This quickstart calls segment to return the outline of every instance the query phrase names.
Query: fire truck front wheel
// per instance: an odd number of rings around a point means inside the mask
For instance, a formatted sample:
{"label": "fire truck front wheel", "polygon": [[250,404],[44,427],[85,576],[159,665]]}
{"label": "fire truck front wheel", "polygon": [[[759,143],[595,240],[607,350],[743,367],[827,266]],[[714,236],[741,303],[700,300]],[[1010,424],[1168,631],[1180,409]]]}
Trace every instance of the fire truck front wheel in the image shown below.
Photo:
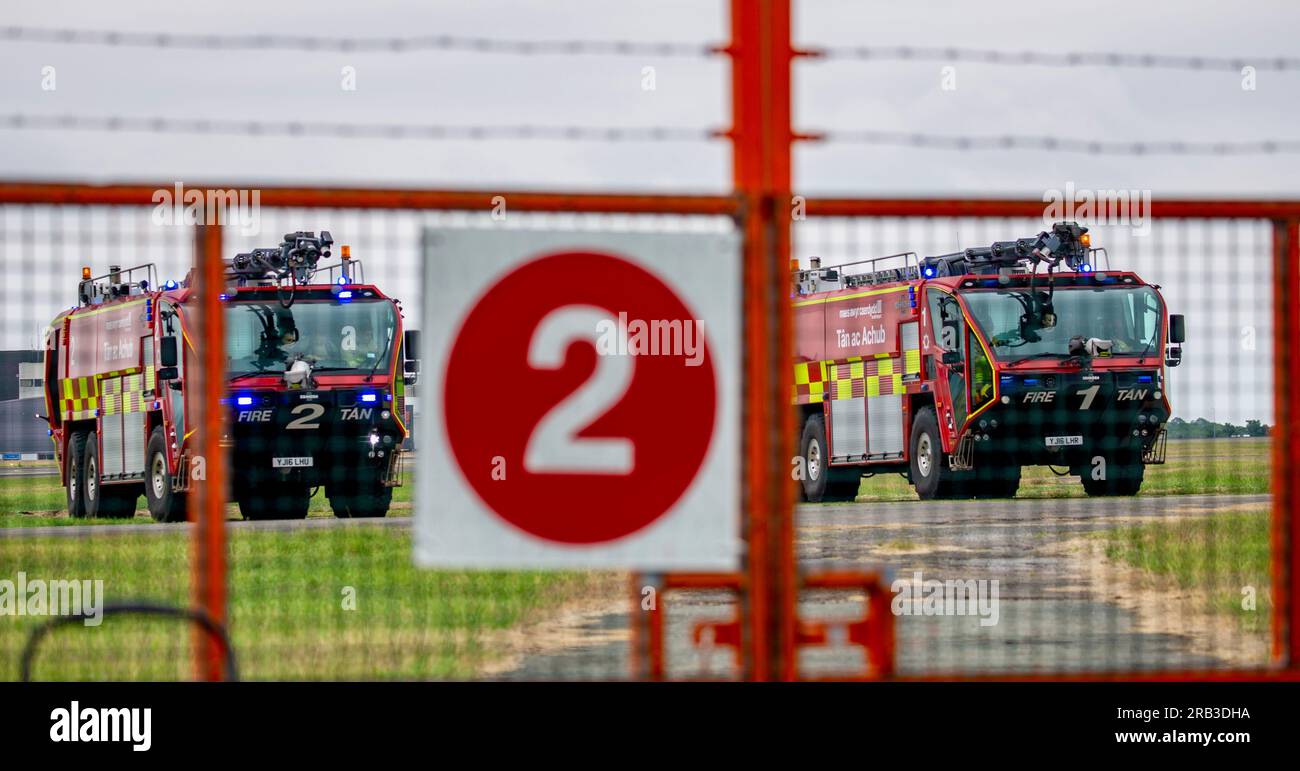
{"label": "fire truck front wheel", "polygon": [[[259,474],[254,474],[251,481],[238,487],[235,495],[242,517],[246,520],[294,520],[305,519],[308,515],[314,490],[307,482],[292,478],[284,479],[269,479]],[[236,476],[241,477],[237,469]]]}
{"label": "fire truck front wheel", "polygon": [[65,487],[69,516],[73,518],[84,518],[86,514],[85,502],[82,493],[85,481],[84,461],[87,433],[78,431],[73,433],[69,439],[67,455],[67,481]]}
{"label": "fire truck front wheel", "polygon": [[1092,497],[1107,496],[1132,496],[1138,493],[1143,482],[1145,468],[1141,461],[1141,457],[1135,451],[1120,451],[1100,458],[1105,464],[1096,461],[1081,468],[1080,478],[1087,494]]}
{"label": "fire truck front wheel", "polygon": [[168,468],[166,439],[162,427],[157,427],[151,434],[146,453],[148,463],[146,470],[145,494],[147,507],[154,520],[160,522],[177,522],[186,520],[186,499],[183,493],[174,491],[172,477]]}
{"label": "fire truck front wheel", "polygon": [[910,477],[918,496],[923,500],[959,497],[957,475],[946,467],[937,418],[934,407],[926,406],[917,410],[912,427],[910,441]]}
{"label": "fire truck front wheel", "polygon": [[386,516],[391,505],[393,488],[383,486],[378,474],[364,475],[342,488],[327,488],[327,493],[334,515],[338,518],[373,518]]}

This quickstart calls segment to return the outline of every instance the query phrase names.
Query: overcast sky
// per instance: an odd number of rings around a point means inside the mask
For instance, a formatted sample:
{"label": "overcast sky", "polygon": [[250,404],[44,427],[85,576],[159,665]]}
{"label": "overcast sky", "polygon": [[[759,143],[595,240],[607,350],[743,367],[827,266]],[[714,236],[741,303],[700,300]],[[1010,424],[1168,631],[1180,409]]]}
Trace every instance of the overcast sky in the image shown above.
{"label": "overcast sky", "polygon": [[[0,114],[328,121],[367,123],[720,127],[727,124],[729,68],[723,59],[449,53],[215,52],[0,41]],[[313,183],[431,187],[724,191],[730,180],[730,151],[724,142],[642,143],[300,139],[0,129],[0,178],[256,184]],[[1259,71],[1255,90],[1244,90],[1239,72],[956,65],[956,90],[941,88],[941,63],[827,61],[796,64],[796,125],[803,130],[893,130],[948,134],[1045,134],[1089,139],[1223,141],[1300,138],[1300,73]],[[725,3],[705,0],[591,1],[353,2],[98,3],[57,0],[5,0],[0,25],[146,31],[376,36],[449,34],[519,39],[614,39],[708,43],[726,38]],[[1099,2],[1047,11],[1041,2],[843,2],[796,0],[796,44],[954,46],[1045,51],[1110,51],[1244,57],[1300,56],[1300,9],[1293,2],[1171,3]],[[1300,192],[1300,157],[1108,157],[1036,151],[946,151],[829,143],[797,149],[795,183],[805,194],[954,196],[963,194],[1033,198],[1064,187],[1149,189],[1154,197],[1296,197]],[[1192,339],[1174,391],[1179,415],[1270,418],[1266,242],[1256,231],[1204,231],[1159,230],[1142,242],[1119,233],[1147,278],[1165,285],[1172,307],[1188,313]],[[73,300],[65,275],[83,260],[82,249],[21,243],[24,212],[5,211],[3,245],[6,263],[21,259],[32,281],[5,287],[5,348],[28,345],[33,327]],[[409,285],[415,228],[395,227],[370,236],[395,250],[371,267],[371,279]],[[152,239],[169,271],[182,271],[181,247]],[[873,235],[867,244],[923,250],[940,237],[929,233],[922,244]],[[1215,384],[1232,365],[1238,397],[1229,405]],[[1221,302],[1200,287],[1234,283],[1233,301]],[[820,251],[831,235],[819,230],[800,239]],[[343,67],[356,68],[356,91],[341,88]],[[42,89],[42,67],[55,67],[56,89]],[[655,67],[655,90],[643,89],[643,67]],[[323,216],[291,226],[314,230],[331,219]],[[1256,337],[1253,351],[1241,343],[1246,327]],[[956,238],[979,230],[969,226],[941,237]],[[101,250],[95,230],[84,250]],[[833,261],[854,253],[842,243]]]}

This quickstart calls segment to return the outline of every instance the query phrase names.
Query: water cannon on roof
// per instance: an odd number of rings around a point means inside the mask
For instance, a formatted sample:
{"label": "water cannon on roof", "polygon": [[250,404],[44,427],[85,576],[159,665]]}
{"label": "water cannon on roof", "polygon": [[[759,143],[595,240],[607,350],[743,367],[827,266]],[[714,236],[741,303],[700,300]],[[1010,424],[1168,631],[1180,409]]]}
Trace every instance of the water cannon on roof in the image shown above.
{"label": "water cannon on roof", "polygon": [[330,256],[333,239],[328,231],[322,231],[319,236],[312,232],[301,231],[286,234],[281,244],[276,247],[254,249],[250,252],[237,254],[231,264],[232,273],[239,280],[270,280],[277,281],[291,279],[296,283],[308,284],[320,260]]}
{"label": "water cannon on roof", "polygon": [[286,234],[278,247],[256,248],[249,252],[237,254],[230,264],[230,275],[241,287],[253,282],[265,285],[275,285],[280,289],[279,298],[282,305],[287,308],[292,305],[296,288],[299,284],[310,284],[321,260],[330,258],[333,241],[330,231],[321,231],[320,236],[306,230]]}
{"label": "water cannon on roof", "polygon": [[1091,239],[1087,228],[1074,222],[1059,222],[1034,237],[998,242],[986,247],[969,248],[960,252],[924,258],[921,272],[927,278],[967,275],[990,275],[1009,276],[1015,272],[1036,273],[1039,264],[1045,264],[1049,273],[1063,263],[1070,269],[1085,272],[1091,271]]}

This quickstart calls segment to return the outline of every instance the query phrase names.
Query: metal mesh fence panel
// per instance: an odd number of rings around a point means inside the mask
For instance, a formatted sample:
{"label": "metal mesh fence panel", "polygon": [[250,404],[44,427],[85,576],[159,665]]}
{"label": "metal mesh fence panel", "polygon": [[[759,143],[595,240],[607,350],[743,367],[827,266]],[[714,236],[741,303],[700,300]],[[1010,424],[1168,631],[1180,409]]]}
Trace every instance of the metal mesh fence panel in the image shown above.
{"label": "metal mesh fence panel", "polygon": [[[151,518],[148,458],[126,463],[121,456],[146,450],[148,436],[133,444],[104,429],[130,399],[115,370],[154,369],[152,389],[140,382],[141,428],[161,428],[183,456],[196,426],[184,424],[201,347],[224,343],[230,384],[222,408],[230,412],[224,443],[231,467],[226,528],[229,556],[228,627],[241,679],[610,679],[628,676],[627,576],[608,572],[419,570],[411,562],[411,514],[421,452],[418,426],[423,420],[418,380],[405,388],[400,413],[410,430],[385,511],[357,511],[353,486],[369,472],[365,436],[336,430],[314,443],[281,421],[243,435],[239,424],[251,413],[295,406],[269,403],[266,377],[281,378],[287,362],[276,351],[307,349],[318,372],[345,370],[350,390],[393,394],[397,384],[381,375],[402,370],[392,319],[371,314],[364,302],[316,302],[311,287],[301,287],[289,308],[277,288],[246,301],[232,285],[226,298],[226,341],[203,340],[195,332],[185,291],[194,257],[194,227],[160,224],[148,207],[4,207],[0,249],[22,274],[6,286],[6,346],[44,368],[44,350],[63,352],[49,386],[54,411],[79,409],[50,436],[45,395],[19,403],[6,419],[5,435],[18,459],[6,462],[0,522],[0,574],[13,581],[101,581],[97,603],[189,607],[193,561],[191,525]],[[594,230],[715,231],[733,227],[727,218],[676,216],[370,211],[264,208],[254,220],[223,225],[224,258],[278,244],[285,233],[330,231],[355,259],[351,286],[372,286],[390,298],[408,330],[420,326],[421,234],[428,227]],[[185,679],[193,676],[192,631],[184,621],[110,613],[94,627],[63,626],[43,639],[31,675],[37,679]],[[119,442],[120,453],[93,453],[98,463],[126,464],[122,480],[110,482],[133,499],[110,517],[72,517],[61,470],[73,445],[84,460],[90,438]],[[148,298],[155,332],[131,332],[143,341],[129,353],[134,366],[111,367],[101,359],[117,338],[99,320],[64,324],[60,312],[115,318],[112,308]],[[149,286],[79,304],[82,265],[95,275],[154,262]],[[17,679],[22,652],[33,630],[52,616],[49,607],[0,625],[3,678]],[[176,374],[167,379],[155,351],[171,310],[179,315],[174,331],[182,342]],[[308,458],[325,473],[305,483],[271,465],[277,457]],[[91,357],[93,388],[82,396],[80,378],[76,357]],[[311,430],[315,411],[289,414]],[[194,472],[192,456],[168,475]]]}
{"label": "metal mesh fence panel", "polygon": [[[1092,230],[1099,272],[1131,271],[1159,287],[1169,311],[1188,317],[1184,360],[1162,375],[1172,409],[1164,463],[1148,465],[1137,496],[1089,496],[1077,467],[1023,465],[1014,497],[978,491],[963,500],[922,501],[897,466],[862,479],[851,502],[799,504],[796,541],[802,571],[882,568],[895,602],[897,673],[905,676],[1238,670],[1269,667],[1273,606],[1270,543],[1270,437],[1273,385],[1272,224],[1265,220],[1161,220],[1144,229],[1102,226]],[[384,517],[350,517],[330,488],[356,480],[355,465],[336,464],[335,476],[286,490],[270,459],[303,457],[282,425],[243,445],[232,439],[241,399],[259,390],[239,380],[228,388],[233,466],[227,511],[229,631],[245,679],[610,679],[628,676],[636,586],[623,574],[602,572],[417,570],[411,562],[411,511],[421,455],[421,383],[440,374],[432,366],[405,389],[402,415],[412,428]],[[190,526],[152,521],[147,463],[124,460],[149,446],[103,430],[105,420],[164,411],[164,400],[193,398],[160,380],[123,383],[155,364],[168,306],[157,298],[157,330],[130,353],[137,365],[100,372],[96,390],[81,393],[66,336],[79,334],[59,314],[108,307],[77,302],[82,265],[101,277],[113,266],[155,265],[149,290],[182,291],[193,262],[193,227],[161,224],[150,207],[8,205],[0,209],[0,257],[16,269],[5,286],[4,466],[0,484],[0,579],[11,582],[14,613],[0,627],[0,677],[15,679],[32,630],[77,602],[84,611],[127,604],[188,607],[193,561]],[[361,265],[351,279],[394,298],[406,328],[419,328],[422,232],[430,227],[714,232],[735,227],[721,217],[263,208],[254,222],[224,225],[224,257],[276,244],[284,233],[329,230]],[[109,611],[91,624],[64,625],[43,640],[31,674],[38,679],[168,679],[193,677],[193,631],[183,621]],[[795,223],[794,254],[805,267],[815,255],[824,267],[909,250],[928,256],[1037,233],[1043,223],[1025,218],[815,218]],[[740,672],[726,629],[738,612],[734,590],[682,588],[661,593],[667,677],[736,678]],[[72,517],[62,469],[74,453],[84,461],[90,436],[120,443],[121,455],[96,453],[123,475],[106,483],[136,497],[110,517]],[[822,645],[799,653],[802,675],[833,677],[862,670],[863,650],[832,631]],[[809,589],[801,595],[801,615],[832,623],[862,616],[862,593]],[[265,328],[230,326],[226,341],[228,376],[246,375]],[[293,311],[299,342],[308,342],[312,304],[304,293],[286,310],[272,292],[262,318],[283,345],[285,311]],[[346,339],[372,318],[324,321],[343,358]],[[194,350],[213,341],[182,338],[180,382],[197,359]],[[117,356],[110,334],[77,355]],[[364,379],[373,359],[336,362]],[[243,462],[255,456],[269,467],[252,474]],[[46,365],[45,350],[63,351],[55,370]],[[325,443],[317,461],[349,446]],[[386,353],[368,339],[358,355]],[[62,419],[53,438],[45,414]]]}
{"label": "metal mesh fence panel", "polygon": [[[877,563],[892,575],[899,674],[904,676],[1255,669],[1269,667],[1271,654],[1270,453],[1273,381],[1272,227],[1262,220],[1155,220],[1143,228],[1093,227],[1096,271],[1132,271],[1160,289],[1169,312],[1186,314],[1188,333],[1181,365],[1163,370],[1171,412],[1164,464],[1145,466],[1138,495],[1091,495],[1080,477],[1095,474],[1097,465],[1019,465],[1019,460],[996,455],[985,462],[1018,481],[1013,497],[993,481],[978,481],[949,500],[918,500],[908,466],[889,466],[863,479],[847,504],[802,504],[797,511],[802,566]],[[979,218],[813,218],[795,227],[795,254],[806,268],[814,255],[826,266],[901,252],[938,255],[1034,235],[1045,228],[1039,220]],[[1026,395],[1025,391],[1051,392],[1052,378],[1066,382],[1071,366],[1052,362],[1024,372],[1001,369],[1002,405],[983,414],[993,420],[1036,407],[1024,399],[1059,397]],[[1073,318],[1063,290],[1057,290],[1058,324],[1073,328],[1069,335],[1099,336],[1108,318]],[[982,420],[970,429],[998,448],[998,430]],[[1053,433],[1047,420],[1021,441],[1042,444]],[[828,337],[858,322],[827,318]],[[994,348],[1000,364],[1017,358],[1013,345]],[[1002,332],[968,320],[986,340]],[[1095,425],[1111,419],[1105,411],[1089,416]]]}

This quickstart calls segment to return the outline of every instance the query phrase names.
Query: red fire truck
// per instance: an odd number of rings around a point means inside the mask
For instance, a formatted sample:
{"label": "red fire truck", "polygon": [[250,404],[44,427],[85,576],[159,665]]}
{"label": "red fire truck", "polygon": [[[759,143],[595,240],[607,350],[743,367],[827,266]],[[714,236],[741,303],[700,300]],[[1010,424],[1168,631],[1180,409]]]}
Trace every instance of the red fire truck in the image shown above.
{"label": "red fire truck", "polygon": [[[231,494],[246,519],[305,518],[312,496],[322,487],[337,517],[384,517],[400,479],[400,447],[407,436],[404,387],[414,380],[419,363],[405,360],[405,352],[418,350],[414,332],[403,332],[400,305],[364,280],[360,261],[351,259],[347,245],[337,265],[321,264],[330,254],[330,234],[289,233],[280,246],[239,255],[229,264],[229,285],[224,295],[228,389],[229,429],[221,444],[230,450]],[[203,464],[191,442],[193,434],[195,346],[208,343],[194,334],[194,293],[188,282],[158,284],[153,264],[93,277],[86,267],[78,289],[79,305],[57,316],[48,330],[45,355],[48,419],[72,517],[132,516],[142,493],[153,519],[170,522],[186,519],[186,497]]]}
{"label": "red fire truck", "polygon": [[1140,490],[1146,465],[1163,463],[1169,406],[1166,369],[1180,364],[1184,317],[1169,314],[1159,290],[1130,271],[1111,271],[1104,249],[1092,247],[1087,228],[1063,221],[1037,236],[934,257],[906,253],[830,267],[792,265],[792,299],[795,317],[795,383],[793,401],[801,417],[796,468],[801,498],[810,501],[853,500],[863,476],[900,472],[923,498],[1014,497],[1025,465],[1045,465],[1079,477],[1088,495],[1134,495]]}

